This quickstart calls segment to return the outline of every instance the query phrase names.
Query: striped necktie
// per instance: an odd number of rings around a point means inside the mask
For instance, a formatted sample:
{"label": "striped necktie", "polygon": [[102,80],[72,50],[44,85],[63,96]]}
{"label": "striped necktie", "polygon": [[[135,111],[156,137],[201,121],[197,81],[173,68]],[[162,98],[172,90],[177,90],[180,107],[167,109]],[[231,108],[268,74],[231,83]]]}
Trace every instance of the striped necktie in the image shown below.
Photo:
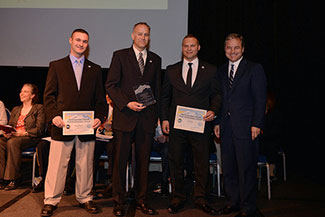
{"label": "striped necktie", "polygon": [[231,90],[232,86],[234,78],[234,64],[231,64],[231,68],[229,78],[229,86]]}
{"label": "striped necktie", "polygon": [[144,69],[145,68],[144,63],[143,55],[140,51],[139,55],[138,60],[139,67],[142,75],[143,75]]}

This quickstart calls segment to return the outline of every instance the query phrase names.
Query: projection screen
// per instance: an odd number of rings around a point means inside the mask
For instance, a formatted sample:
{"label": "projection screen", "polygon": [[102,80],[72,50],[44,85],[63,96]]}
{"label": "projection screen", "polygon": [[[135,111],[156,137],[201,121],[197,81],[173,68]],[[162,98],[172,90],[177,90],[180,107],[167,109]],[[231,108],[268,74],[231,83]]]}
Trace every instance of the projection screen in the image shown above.
{"label": "projection screen", "polygon": [[182,39],[187,33],[188,7],[188,0],[75,0],[0,0],[0,42],[1,46],[0,61],[0,66],[47,66],[51,60],[59,59],[69,53],[69,45],[68,40],[73,29],[79,28],[83,28],[89,32],[90,36],[89,46],[90,48],[89,59],[99,64],[104,68],[108,68],[110,63],[113,51],[123,48],[130,47],[132,43],[131,36],[132,29],[134,24],[141,21],[147,22],[151,27],[151,38],[150,49],[162,57],[163,68],[180,60],[181,56],[181,43]]}

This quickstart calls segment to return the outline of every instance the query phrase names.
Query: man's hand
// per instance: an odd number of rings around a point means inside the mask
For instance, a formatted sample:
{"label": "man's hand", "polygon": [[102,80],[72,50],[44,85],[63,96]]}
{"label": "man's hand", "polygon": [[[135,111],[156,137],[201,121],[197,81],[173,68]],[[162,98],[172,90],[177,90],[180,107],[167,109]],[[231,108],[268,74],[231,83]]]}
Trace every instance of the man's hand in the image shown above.
{"label": "man's hand", "polygon": [[261,133],[261,129],[253,126],[251,128],[251,132],[252,140],[256,139],[259,134]]}
{"label": "man's hand", "polygon": [[164,120],[162,123],[162,130],[165,134],[169,134],[170,130],[169,125],[169,121],[168,120]]}
{"label": "man's hand", "polygon": [[147,107],[142,104],[135,101],[131,101],[133,102],[129,102],[127,105],[128,108],[134,111],[139,112],[143,110],[143,109]]}
{"label": "man's hand", "polygon": [[204,120],[206,121],[210,121],[214,120],[215,116],[215,113],[212,111],[207,111],[207,112],[203,117]]}
{"label": "man's hand", "polygon": [[65,124],[62,118],[60,117],[62,116],[57,116],[52,119],[52,123],[59,128],[63,128],[65,125]]}
{"label": "man's hand", "polygon": [[220,125],[215,125],[214,129],[214,133],[217,138],[219,139],[220,137]]}
{"label": "man's hand", "polygon": [[94,124],[93,122],[92,128],[94,129],[98,128],[101,124],[101,121],[97,118],[95,119],[94,120]]}

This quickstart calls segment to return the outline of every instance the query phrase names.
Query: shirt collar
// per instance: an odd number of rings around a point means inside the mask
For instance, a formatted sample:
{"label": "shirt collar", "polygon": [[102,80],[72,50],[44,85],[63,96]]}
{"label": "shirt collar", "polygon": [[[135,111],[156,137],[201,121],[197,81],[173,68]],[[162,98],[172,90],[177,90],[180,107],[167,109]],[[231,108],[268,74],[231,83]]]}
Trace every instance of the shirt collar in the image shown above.
{"label": "shirt collar", "polygon": [[184,58],[183,59],[183,63],[184,65],[188,65],[188,63],[193,63],[193,65],[198,65],[198,60],[197,56],[194,60],[190,61],[189,61]]}
{"label": "shirt collar", "polygon": [[239,64],[243,57],[243,55],[240,59],[234,62],[229,61],[229,67],[231,67],[232,63],[234,65],[235,69],[237,68]]}
{"label": "shirt collar", "polygon": [[[136,49],[134,45],[132,46],[136,56],[138,58],[140,51]],[[147,50],[145,48],[144,50],[140,52],[143,54],[143,58],[145,58],[147,54]]]}
{"label": "shirt collar", "polygon": [[81,64],[83,64],[85,59],[85,56],[84,55],[80,58],[79,59],[74,56],[70,53],[69,55],[70,59],[73,64],[78,60],[79,60]]}

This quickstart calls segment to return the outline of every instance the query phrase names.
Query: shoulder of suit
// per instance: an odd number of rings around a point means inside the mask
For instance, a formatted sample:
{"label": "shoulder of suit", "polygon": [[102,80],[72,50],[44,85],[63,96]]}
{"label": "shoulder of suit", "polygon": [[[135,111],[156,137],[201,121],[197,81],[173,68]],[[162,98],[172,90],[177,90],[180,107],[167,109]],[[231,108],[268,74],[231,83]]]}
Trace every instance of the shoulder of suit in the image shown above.
{"label": "shoulder of suit", "polygon": [[14,114],[15,113],[22,108],[22,105],[18,106],[16,106],[12,109],[11,113]]}
{"label": "shoulder of suit", "polygon": [[182,61],[180,61],[174,64],[169,65],[166,67],[167,71],[169,69],[173,69],[178,67],[182,65]]}
{"label": "shoulder of suit", "polygon": [[154,58],[161,60],[161,57],[155,53],[151,51],[147,50],[148,54],[149,55]]}
{"label": "shoulder of suit", "polygon": [[33,105],[33,106],[39,109],[43,108],[43,105],[41,104],[37,104],[39,103]]}
{"label": "shoulder of suit", "polygon": [[129,52],[130,52],[131,48],[122,48],[124,49],[120,49],[113,52],[113,55],[116,55],[125,54]]}
{"label": "shoulder of suit", "polygon": [[86,58],[85,64],[89,65],[87,66],[90,67],[88,66],[99,68],[101,68],[101,66],[87,59]]}
{"label": "shoulder of suit", "polygon": [[250,69],[254,69],[263,70],[263,66],[259,63],[245,59],[244,58],[240,64],[242,64],[242,62],[245,66],[246,67]]}
{"label": "shoulder of suit", "polygon": [[64,57],[60,59],[52,61],[51,61],[49,65],[58,64],[60,64],[68,60],[69,56],[65,56],[67,57]]}
{"label": "shoulder of suit", "polygon": [[216,66],[205,61],[199,60],[199,65],[204,68],[205,67],[209,68],[210,69],[216,69],[217,67]]}

